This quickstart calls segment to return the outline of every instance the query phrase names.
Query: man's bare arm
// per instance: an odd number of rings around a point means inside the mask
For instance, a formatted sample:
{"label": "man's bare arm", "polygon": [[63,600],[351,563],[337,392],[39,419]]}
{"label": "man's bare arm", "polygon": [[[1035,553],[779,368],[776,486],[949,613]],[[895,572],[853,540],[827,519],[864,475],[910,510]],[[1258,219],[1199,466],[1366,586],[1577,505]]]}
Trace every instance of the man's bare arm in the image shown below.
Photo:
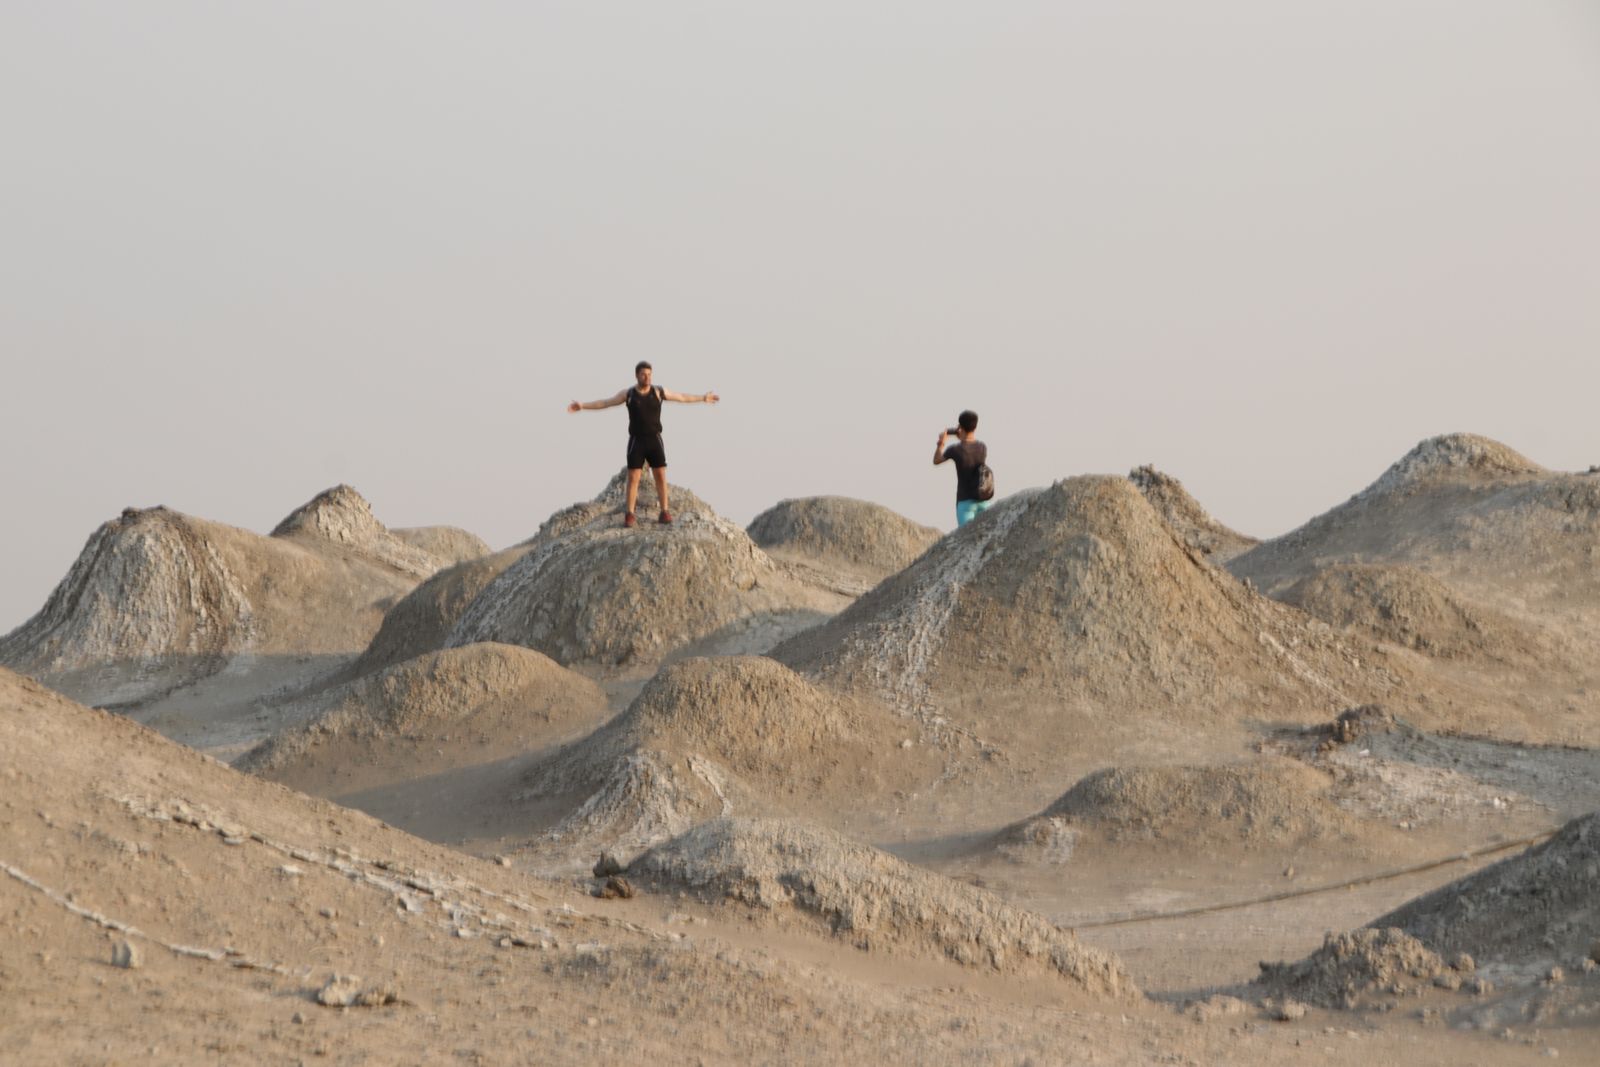
{"label": "man's bare arm", "polygon": [[703,394],[695,395],[678,393],[663,389],[662,394],[664,400],[687,403],[705,403],[716,404],[720,399],[719,395],[713,391],[709,391]]}
{"label": "man's bare arm", "polygon": [[945,453],[946,443],[949,436],[948,431],[942,431],[939,436],[936,446],[932,464],[937,465],[947,461],[948,458]]}
{"label": "man's bare arm", "polygon": [[567,409],[569,413],[575,413],[581,410],[598,410],[620,405],[625,402],[628,389],[623,389],[610,398],[591,402],[581,403],[577,401],[573,401],[569,404]]}

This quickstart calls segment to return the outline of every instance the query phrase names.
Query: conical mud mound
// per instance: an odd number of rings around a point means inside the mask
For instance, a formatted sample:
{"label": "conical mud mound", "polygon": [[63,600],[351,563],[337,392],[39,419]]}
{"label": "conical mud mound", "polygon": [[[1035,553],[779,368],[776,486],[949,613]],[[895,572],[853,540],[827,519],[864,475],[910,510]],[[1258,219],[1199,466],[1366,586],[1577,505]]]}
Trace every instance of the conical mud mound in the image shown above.
{"label": "conical mud mound", "polygon": [[387,605],[416,585],[418,575],[437,568],[437,561],[390,538],[354,491],[341,487],[320,496],[279,525],[283,536],[265,537],[163,508],[131,509],[99,528],[39,613],[0,642],[0,663],[30,674],[84,702],[121,705],[147,701],[210,676],[242,654],[256,657],[349,654],[367,645]]}
{"label": "conical mud mound", "polygon": [[1494,440],[1474,434],[1456,433],[1431,438],[1421,442],[1386,471],[1361,497],[1410,492],[1428,485],[1451,481],[1461,481],[1476,484],[1525,475],[1542,475],[1550,472],[1514,450]]}
{"label": "conical mud mound", "polygon": [[827,496],[785,500],[757,516],[746,529],[752,540],[767,552],[796,561],[849,570],[874,582],[907,566],[940,537],[940,531],[916,523],[878,504],[842,497]]}
{"label": "conical mud mound", "polygon": [[1525,740],[1596,744],[1600,662],[1585,653],[1600,637],[1600,475],[1549,472],[1500,444],[1461,433],[1423,441],[1362,493],[1284,536],[1258,546],[1229,562],[1229,570],[1270,595],[1299,602],[1308,610],[1433,658],[1415,687],[1419,699],[1406,712],[1429,726],[1452,726]]}
{"label": "conical mud mound", "polygon": [[272,536],[311,544],[315,547],[328,546],[384,564],[420,579],[435,573],[443,563],[440,559],[420,548],[414,547],[392,533],[375,518],[368,502],[349,485],[339,485],[320,494],[285,518],[272,532]]}
{"label": "conical mud mound", "polygon": [[493,550],[480,538],[466,530],[451,526],[427,526],[429,527],[399,528],[391,530],[394,536],[409,546],[421,550],[447,566],[452,566],[487,555]]}
{"label": "conical mud mound", "polygon": [[626,855],[670,837],[705,819],[730,812],[828,808],[851,809],[938,773],[927,750],[901,747],[904,727],[889,711],[816,687],[784,666],[761,656],[693,659],[667,666],[652,679],[625,712],[590,736],[527,773],[525,798],[569,796],[579,805],[554,831],[557,840],[593,842]]}
{"label": "conical mud mound", "polygon": [[764,650],[786,633],[812,624],[844,605],[839,595],[806,583],[775,563],[740,530],[684,490],[673,489],[674,525],[658,525],[641,502],[639,527],[623,528],[619,478],[594,500],[553,515],[520,558],[495,579],[465,608],[446,641],[452,646],[492,640],[534,648],[567,665],[586,664],[605,669],[639,670],[660,662],[667,654],[705,640],[721,641],[732,650]]}
{"label": "conical mud mound", "polygon": [[39,613],[0,642],[0,662],[46,681],[88,702],[107,703],[133,700],[212,673],[253,642],[255,609],[235,552],[226,550],[252,536],[161,508],[131,509],[98,528]]}
{"label": "conical mud mound", "polygon": [[563,739],[606,716],[605,693],[594,683],[562,668],[540,653],[514,646],[484,644],[426,654],[277,709],[281,716],[303,724],[277,734],[235,762],[236,767],[317,795],[336,795],[412,779],[533,749]]}
{"label": "conical mud mound", "polygon": [[1454,434],[1423,441],[1361,493],[1284,536],[1262,544],[1232,561],[1229,569],[1275,596],[1315,571],[1334,563],[1406,564],[1487,594],[1567,610],[1576,591],[1592,603],[1598,590],[1592,559],[1600,546],[1600,476],[1550,472],[1503,445],[1475,435]]}
{"label": "conical mud mound", "polygon": [[1216,521],[1183,486],[1181,482],[1148,464],[1130,471],[1129,478],[1168,525],[1187,546],[1221,563],[1238,555],[1259,543],[1257,539],[1239,533]]}
{"label": "conical mud mound", "polygon": [[1135,987],[1115,957],[1079,943],[1073,935],[1037,915],[1012,906],[984,891],[922,870],[834,832],[773,820],[717,819],[641,856],[628,869],[628,877],[664,890],[688,890],[710,901],[734,901],[780,922],[800,923],[869,951],[947,959],[984,971],[1061,976],[1093,993],[1117,998],[1136,996]]}
{"label": "conical mud mound", "polygon": [[1169,725],[1208,721],[1220,715],[1321,715],[1354,702],[1349,697],[1390,683],[1364,666],[1320,624],[1253,593],[1186,546],[1127,478],[1077,477],[1006,499],[974,522],[943,538],[913,565],[880,585],[833,620],[774,649],[774,657],[834,683],[865,688],[909,711],[994,699],[1003,694],[1035,694],[1029,707],[1048,706],[1051,729],[1063,729],[1065,707],[1123,724],[1157,720]]}
{"label": "conical mud mound", "polygon": [[1013,859],[1058,862],[1068,857],[1080,836],[1109,844],[1154,843],[1186,849],[1272,848],[1351,839],[1361,831],[1356,820],[1341,810],[1329,797],[1331,777],[1294,760],[1278,758],[1228,765],[1104,769],[1086,777],[1036,817],[1003,831],[997,843]]}

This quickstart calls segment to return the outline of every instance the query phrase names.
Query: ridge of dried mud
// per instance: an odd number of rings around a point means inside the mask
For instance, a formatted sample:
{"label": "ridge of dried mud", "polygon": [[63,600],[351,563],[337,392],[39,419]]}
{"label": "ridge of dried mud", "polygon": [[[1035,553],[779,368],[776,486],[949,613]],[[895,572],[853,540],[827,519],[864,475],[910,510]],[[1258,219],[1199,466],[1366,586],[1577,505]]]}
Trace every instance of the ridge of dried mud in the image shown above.
{"label": "ridge of dried mud", "polygon": [[1512,964],[1525,971],[1540,972],[1555,964],[1581,971],[1582,961],[1600,941],[1600,812],[1569,820],[1551,839],[1412,901],[1374,920],[1372,926],[1399,927],[1445,957],[1464,952],[1479,960]]}
{"label": "ridge of dried mud", "polygon": [[730,900],[780,920],[794,914],[865,951],[889,949],[910,953],[931,954],[968,966],[1011,972],[1056,974],[1104,997],[1135,997],[1137,988],[1114,957],[1082,944],[1070,933],[981,889],[928,873],[836,832],[775,820],[720,818],[703,824],[639,857],[628,868],[629,876],[662,890],[686,889],[710,901]]}
{"label": "ridge of dried mud", "polygon": [[1132,469],[1128,476],[1167,524],[1188,547],[1209,557],[1219,564],[1238,555],[1259,543],[1258,539],[1237,532],[1214,519],[1184,487],[1179,480],[1149,465]]}

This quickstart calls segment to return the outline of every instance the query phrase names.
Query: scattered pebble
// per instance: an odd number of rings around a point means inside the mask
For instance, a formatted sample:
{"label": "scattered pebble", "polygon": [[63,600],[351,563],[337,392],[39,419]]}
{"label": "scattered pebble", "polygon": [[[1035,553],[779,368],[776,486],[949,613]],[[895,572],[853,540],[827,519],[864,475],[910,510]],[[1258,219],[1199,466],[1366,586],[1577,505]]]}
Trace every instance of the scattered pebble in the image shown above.
{"label": "scattered pebble", "polygon": [[331,1007],[377,1007],[398,1002],[399,997],[393,990],[381,987],[363,988],[362,979],[352,976],[335,975],[315,996],[317,1003]]}
{"label": "scattered pebble", "polygon": [[111,963],[118,968],[127,969],[139,969],[143,964],[142,952],[132,942],[124,939],[119,941],[113,946]]}
{"label": "scattered pebble", "polygon": [[602,899],[612,899],[619,898],[630,899],[635,896],[635,890],[625,878],[615,875],[607,878],[603,885],[599,886],[593,891],[593,895]]}
{"label": "scattered pebble", "polygon": [[1276,1008],[1272,1015],[1273,1020],[1283,1022],[1297,1021],[1304,1018],[1308,1010],[1305,1004],[1285,998]]}

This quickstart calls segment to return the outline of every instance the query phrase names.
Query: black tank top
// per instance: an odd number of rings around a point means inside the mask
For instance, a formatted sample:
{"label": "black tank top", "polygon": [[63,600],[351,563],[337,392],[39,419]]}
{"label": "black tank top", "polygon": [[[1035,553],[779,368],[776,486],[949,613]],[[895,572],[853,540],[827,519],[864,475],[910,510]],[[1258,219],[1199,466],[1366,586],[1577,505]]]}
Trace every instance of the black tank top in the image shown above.
{"label": "black tank top", "polygon": [[649,436],[660,435],[662,431],[660,416],[662,404],[662,391],[660,387],[653,387],[642,395],[635,386],[628,390],[626,404],[629,416],[629,436]]}

